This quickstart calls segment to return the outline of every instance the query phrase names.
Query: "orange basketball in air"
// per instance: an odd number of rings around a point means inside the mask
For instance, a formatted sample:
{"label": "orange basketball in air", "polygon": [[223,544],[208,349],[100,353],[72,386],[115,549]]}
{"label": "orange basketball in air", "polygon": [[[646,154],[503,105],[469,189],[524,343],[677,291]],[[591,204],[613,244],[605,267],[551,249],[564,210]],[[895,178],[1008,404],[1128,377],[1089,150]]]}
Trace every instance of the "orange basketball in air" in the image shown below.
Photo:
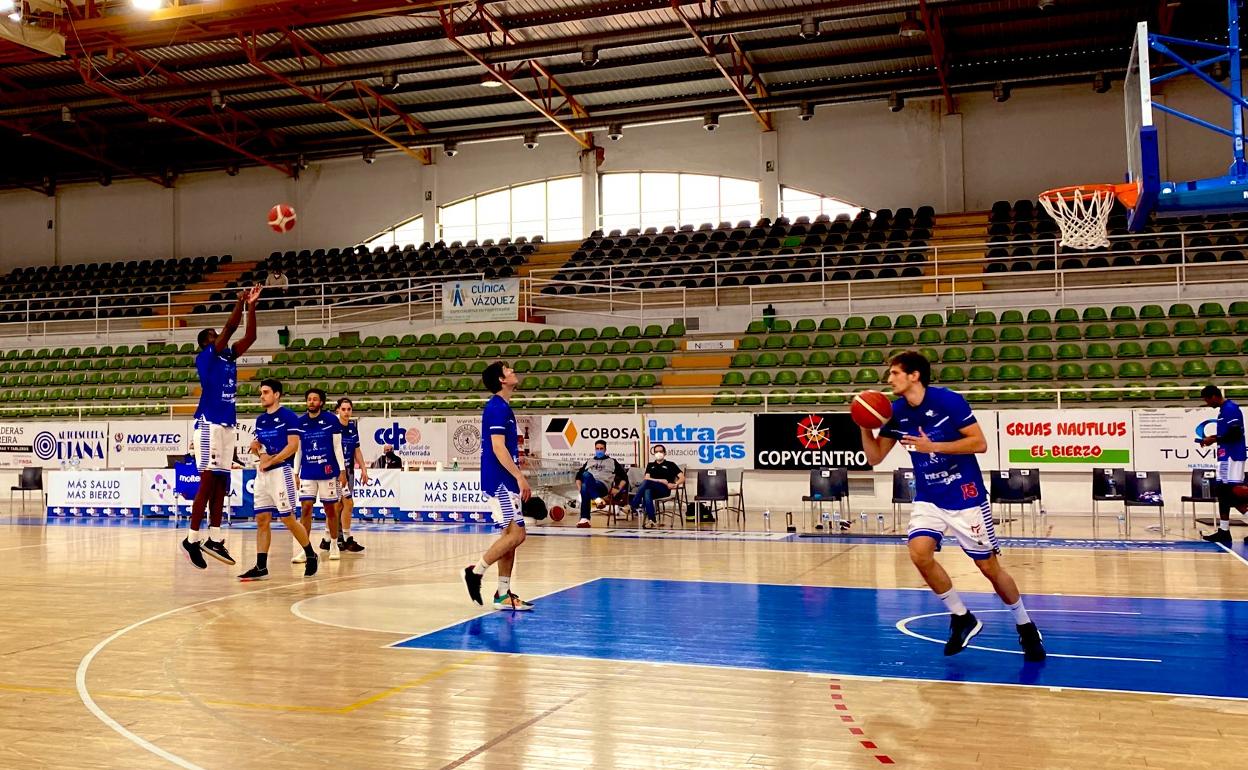
{"label": "orange basketball in air", "polygon": [[865,429],[877,429],[883,426],[892,416],[891,400],[884,394],[874,390],[866,390],[854,397],[850,411],[852,419],[856,424]]}

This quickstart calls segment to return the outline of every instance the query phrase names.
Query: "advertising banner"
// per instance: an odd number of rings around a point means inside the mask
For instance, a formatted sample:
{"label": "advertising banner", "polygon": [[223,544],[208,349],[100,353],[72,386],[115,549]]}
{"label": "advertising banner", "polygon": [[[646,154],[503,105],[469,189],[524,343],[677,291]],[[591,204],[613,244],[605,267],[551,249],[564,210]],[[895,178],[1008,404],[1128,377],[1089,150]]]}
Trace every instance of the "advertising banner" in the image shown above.
{"label": "advertising banner", "polygon": [[189,435],[191,422],[186,420],[155,420],[109,421],[108,428],[110,439],[108,446],[108,468],[166,468],[168,456],[184,454],[191,443]]}
{"label": "advertising banner", "polygon": [[48,514],[53,516],[118,517],[137,517],[140,512],[142,475],[141,471],[95,471],[91,472],[53,471],[47,474]]}
{"label": "advertising banner", "polygon": [[1202,447],[1196,443],[1196,439],[1216,433],[1216,410],[1205,408],[1160,408],[1156,409],[1138,409],[1134,411],[1134,429],[1135,469],[1149,471],[1178,472],[1196,469],[1214,469],[1216,465],[1216,446]]}
{"label": "advertising banner", "polygon": [[380,456],[385,445],[390,445],[406,464],[433,465],[438,462],[447,463],[448,426],[445,418],[429,418],[406,415],[399,415],[391,418],[363,418],[359,420],[359,431],[362,453],[366,463],[370,464]]}
{"label": "advertising banner", "polygon": [[518,319],[520,294],[518,278],[475,281],[465,280],[442,283],[442,321],[448,323],[499,321],[514,321]]}
{"label": "advertising banner", "polygon": [[744,413],[704,413],[700,414],[674,414],[648,415],[645,420],[648,448],[656,444],[663,444],[667,451],[667,459],[691,471],[700,468],[748,469],[754,466],[754,417]]}
{"label": "advertising banner", "polygon": [[29,467],[97,469],[107,468],[108,423],[104,421],[63,423],[30,423],[22,422],[0,423],[0,467],[12,468]]}
{"label": "advertising banner", "polygon": [[757,414],[753,416],[754,432],[754,468],[758,470],[805,470],[826,467],[866,470],[870,469],[862,446],[860,430],[847,413],[794,413],[790,414]]}
{"label": "advertising banner", "polygon": [[1014,410],[999,412],[1000,468],[1008,468],[1061,465],[1117,467],[1132,467],[1133,412],[1126,409],[1049,410]]}
{"label": "advertising banner", "polygon": [[446,521],[473,521],[484,522],[489,520],[489,506],[480,489],[480,473],[475,471],[444,471],[440,472],[403,472],[399,478],[399,508],[409,515],[409,520],[431,520],[426,517],[411,519],[410,514],[419,514],[432,512],[461,514],[461,517],[446,517]]}
{"label": "advertising banner", "polygon": [[[179,497],[178,486],[179,480],[192,491],[198,488],[198,473],[184,465],[180,469],[146,468],[141,471],[141,498],[142,516],[177,516],[179,506],[185,511],[189,511],[191,499]],[[179,474],[187,476],[187,479],[178,479]]]}
{"label": "advertising banner", "polygon": [[642,416],[637,415],[575,414],[571,415],[541,417],[542,433],[540,456],[544,461],[579,466],[593,455],[595,441],[600,440],[606,441],[608,454],[619,462],[626,465],[637,465],[643,456]]}

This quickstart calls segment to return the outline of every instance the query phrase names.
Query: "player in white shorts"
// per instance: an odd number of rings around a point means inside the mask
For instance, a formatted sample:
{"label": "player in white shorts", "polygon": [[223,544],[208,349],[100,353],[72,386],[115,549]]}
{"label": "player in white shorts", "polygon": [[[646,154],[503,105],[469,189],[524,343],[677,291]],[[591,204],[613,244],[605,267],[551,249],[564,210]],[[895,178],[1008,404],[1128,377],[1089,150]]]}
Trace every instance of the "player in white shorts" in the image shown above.
{"label": "player in white shorts", "polygon": [[[337,415],[324,411],[326,393],[318,388],[312,388],[305,393],[307,412],[300,420],[300,450],[297,456],[296,474],[299,479],[299,496],[302,507],[301,522],[311,535],[313,522],[313,505],[318,498],[323,504],[328,534],[320,543],[321,556],[337,561],[341,556],[338,544],[339,523],[338,506],[342,487],[345,483],[345,473],[343,468],[342,427]],[[301,562],[304,555],[297,554],[294,561]]]}
{"label": "player in white shorts", "polygon": [[482,576],[491,564],[498,563],[498,587],[494,596],[494,609],[509,611],[532,610],[532,603],[522,600],[510,589],[517,548],[527,539],[522,506],[531,496],[531,488],[518,465],[518,433],[514,414],[509,402],[516,389],[518,380],[514,371],[500,362],[489,364],[482,374],[482,382],[493,395],[483,409],[482,432],[481,488],[488,501],[495,525],[503,534],[485,553],[477,564],[464,568],[464,580],[471,600],[480,605],[484,604],[481,592]]}
{"label": "player in white shorts", "polygon": [[861,429],[863,447],[869,464],[878,466],[898,441],[911,453],[915,479],[915,501],[908,534],[908,550],[913,564],[952,614],[950,636],[944,647],[945,656],[960,653],[982,629],[982,623],[965,607],[946,571],[934,557],[945,537],[951,534],[988,580],[1013,616],[1025,659],[1032,662],[1044,661],[1046,654],[1040,633],[1026,611],[1017,584],[998,559],[1000,548],[993,525],[984,482],[975,455],[987,450],[986,440],[965,398],[946,388],[930,387],[930,363],[920,353],[909,351],[892,357],[887,380],[895,396],[891,418],[880,430],[878,438],[870,429]]}
{"label": "player in white shorts", "polygon": [[1217,444],[1216,492],[1219,516],[1218,527],[1213,533],[1203,536],[1203,540],[1229,547],[1232,543],[1229,527],[1231,507],[1238,502],[1233,488],[1243,483],[1246,456],[1245,430],[1242,410],[1235,402],[1225,398],[1217,385],[1206,385],[1201,392],[1201,398],[1208,407],[1219,409],[1215,433],[1197,440],[1200,445],[1206,447]]}
{"label": "player in white shorts", "polygon": [[260,401],[265,411],[256,419],[255,437],[250,450],[259,457],[254,490],[254,505],[257,527],[257,564],[238,578],[244,582],[268,579],[268,554],[271,544],[271,518],[279,517],[301,548],[306,559],[304,574],[306,578],[315,575],[319,560],[311,546],[307,532],[295,516],[296,489],[292,459],[299,451],[300,437],[299,417],[291,410],[281,405],[282,384],[276,379],[264,379],[260,386]]}

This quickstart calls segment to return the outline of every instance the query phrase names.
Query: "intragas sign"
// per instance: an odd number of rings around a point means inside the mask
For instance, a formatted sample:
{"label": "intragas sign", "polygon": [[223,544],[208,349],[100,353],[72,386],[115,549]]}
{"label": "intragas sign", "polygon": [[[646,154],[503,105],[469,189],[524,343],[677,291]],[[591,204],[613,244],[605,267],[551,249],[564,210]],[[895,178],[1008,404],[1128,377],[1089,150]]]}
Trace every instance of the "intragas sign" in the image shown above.
{"label": "intragas sign", "polygon": [[668,460],[690,468],[751,468],[753,463],[753,420],[749,415],[737,413],[712,413],[714,414],[655,415],[646,419],[646,438],[650,448],[657,444],[665,445]]}

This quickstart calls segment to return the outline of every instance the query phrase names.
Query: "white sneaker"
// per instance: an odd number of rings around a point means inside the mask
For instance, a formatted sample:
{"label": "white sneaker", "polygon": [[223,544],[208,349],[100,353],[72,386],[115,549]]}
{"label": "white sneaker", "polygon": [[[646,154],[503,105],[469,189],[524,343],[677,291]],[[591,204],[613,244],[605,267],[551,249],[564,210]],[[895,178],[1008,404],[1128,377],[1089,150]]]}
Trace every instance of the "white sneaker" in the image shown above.
{"label": "white sneaker", "polygon": [[340,560],[341,554],[336,540],[331,540],[329,552],[329,560]]}
{"label": "white sneaker", "polygon": [[291,560],[291,564],[299,564],[306,563],[307,559],[306,555],[300,546],[296,545],[296,551]]}

